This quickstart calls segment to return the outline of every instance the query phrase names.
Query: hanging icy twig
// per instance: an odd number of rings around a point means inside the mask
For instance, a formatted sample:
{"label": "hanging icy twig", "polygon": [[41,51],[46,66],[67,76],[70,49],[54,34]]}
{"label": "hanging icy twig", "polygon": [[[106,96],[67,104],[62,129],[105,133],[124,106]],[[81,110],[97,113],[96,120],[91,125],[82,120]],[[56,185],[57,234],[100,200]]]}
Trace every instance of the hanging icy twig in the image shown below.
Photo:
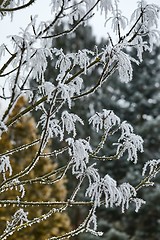
{"label": "hanging icy twig", "polygon": [[73,165],[72,169],[72,173],[75,174],[83,173],[85,170],[89,161],[89,153],[92,152],[92,149],[88,141],[84,140],[85,139],[74,140],[73,138],[69,138],[68,140],[67,138],[67,142],[69,146],[69,155],[72,157],[71,162]]}
{"label": "hanging icy twig", "polygon": [[5,156],[1,156],[0,159],[0,173],[2,173],[4,181],[5,179],[6,181],[6,172],[9,171],[9,176],[13,175],[12,174],[12,167],[11,166],[9,157],[4,155]]}

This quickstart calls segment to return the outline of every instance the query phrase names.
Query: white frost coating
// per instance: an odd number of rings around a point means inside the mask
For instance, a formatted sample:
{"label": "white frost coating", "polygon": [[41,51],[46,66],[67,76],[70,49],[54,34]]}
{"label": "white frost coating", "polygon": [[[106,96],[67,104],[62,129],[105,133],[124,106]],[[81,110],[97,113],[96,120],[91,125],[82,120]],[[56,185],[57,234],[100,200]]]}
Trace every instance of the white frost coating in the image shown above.
{"label": "white frost coating", "polygon": [[138,1],[138,7],[133,13],[131,17],[131,21],[136,20],[142,13],[142,9],[143,11],[143,27],[149,30],[154,26],[157,28],[158,27],[158,23],[159,15],[160,7],[158,5],[154,4],[149,4],[144,0],[140,1]]}
{"label": "white frost coating", "polygon": [[86,191],[86,196],[89,196],[94,203],[95,207],[99,207],[101,202],[102,195],[104,194],[105,196],[105,205],[106,207],[110,206],[108,205],[113,206],[113,204],[117,198],[116,197],[118,193],[116,186],[117,185],[115,180],[113,179],[108,175],[107,174],[104,178],[98,179],[91,184],[89,186]]}
{"label": "white frost coating", "polygon": [[9,156],[4,156],[0,157],[0,174],[1,172],[5,181],[6,179],[5,173],[8,171],[9,171],[9,176],[13,175],[12,174],[12,168],[10,162]]}
{"label": "white frost coating", "polygon": [[[30,67],[34,66],[33,69],[32,73],[32,77],[36,79],[37,81],[42,80],[40,81],[44,82],[44,74],[48,64],[47,59],[49,56],[52,60],[52,53],[50,49],[44,48],[38,48],[40,49],[35,49],[34,51],[34,55],[32,58],[31,55],[28,63],[29,68]],[[26,65],[27,67],[27,64]]]}
{"label": "white frost coating", "polygon": [[111,110],[109,110],[103,109],[103,113],[98,113],[98,112],[92,116],[89,120],[89,124],[92,124],[94,129],[95,127],[97,132],[102,129],[104,128],[108,133],[110,129],[114,126],[120,124],[120,118],[114,114],[115,113]]}
{"label": "white frost coating", "polygon": [[[69,148],[69,163],[72,168],[72,172],[79,182],[72,194],[70,200],[73,204],[84,178],[88,179],[88,186],[86,190],[86,195],[89,199],[94,202],[83,224],[79,225],[77,229],[72,231],[65,236],[69,237],[80,233],[86,231],[98,236],[102,235],[97,231],[97,222],[96,209],[102,204],[107,207],[120,206],[123,213],[129,206],[130,202],[135,202],[137,212],[141,205],[145,203],[142,199],[136,198],[136,193],[141,187],[151,185],[150,180],[155,177],[160,170],[160,160],[153,160],[146,163],[143,169],[143,174],[145,177],[135,190],[129,183],[124,183],[120,185],[111,177],[107,174],[102,177],[99,173],[93,162],[90,163],[89,159],[91,156],[91,161],[95,159],[112,159],[121,157],[125,152],[128,156],[127,160],[137,163],[137,153],[143,151],[143,142],[142,138],[134,133],[132,126],[125,121],[121,123],[119,117],[114,114],[113,111],[104,109],[102,113],[97,113],[89,119],[89,123],[98,131],[103,132],[102,138],[93,152],[89,140],[81,139],[74,139],[77,135],[76,130],[76,126],[77,122],[83,124],[83,120],[75,114],[69,113],[67,108],[72,108],[72,100],[76,99],[77,95],[81,95],[81,89],[83,89],[82,96],[101,86],[101,83],[117,69],[119,73],[121,82],[127,82],[131,81],[133,72],[131,62],[140,63],[130,56],[130,52],[126,50],[131,47],[137,50],[137,57],[141,62],[143,52],[147,50],[151,51],[154,41],[160,41],[160,32],[153,28],[158,26],[158,12],[160,8],[153,4],[148,4],[143,0],[138,2],[138,8],[133,14],[131,20],[131,26],[125,26],[128,25],[127,19],[123,16],[118,8],[118,0],[51,0],[52,20],[36,24],[36,16],[32,18],[26,29],[21,29],[20,35],[15,35],[11,36],[12,46],[11,50],[7,45],[0,45],[0,57],[4,57],[5,51],[9,56],[8,60],[2,67],[1,72],[2,76],[6,75],[6,81],[5,85],[9,86],[11,94],[0,96],[4,98],[8,96],[13,96],[13,106],[16,98],[23,94],[29,95],[34,104],[37,99],[36,107],[43,111],[39,124],[41,124],[42,131],[40,148],[31,167],[33,169],[49,139],[56,137],[67,142],[68,146],[47,154],[62,153]],[[85,49],[73,53],[62,49],[51,48],[52,44],[52,40],[73,32],[77,28],[79,24],[87,23],[87,19],[94,13],[94,9],[90,11],[95,4],[105,14],[106,22],[112,19],[112,29],[118,36],[117,44],[112,41],[112,36],[109,36],[110,43],[102,50],[95,49],[95,53]],[[2,182],[1,193],[10,189],[15,189],[20,192],[17,198],[17,204],[21,204],[21,199],[25,193],[24,185],[18,180],[30,171],[26,169],[18,174],[19,179],[12,178],[3,183]],[[118,141],[117,153],[112,156],[99,156],[107,137],[115,133],[117,134]],[[14,232],[14,230],[23,228],[22,224],[27,222],[27,214],[21,208],[13,216],[6,229],[10,231],[5,237]],[[54,59],[55,69],[57,70],[54,76],[55,85],[49,82],[45,81],[45,72],[48,58]],[[0,158],[0,171],[5,179],[12,174],[12,170],[8,156],[4,156]],[[81,77],[96,66],[100,77],[96,85],[92,86],[92,81],[83,82]],[[26,225],[30,226],[35,223],[45,219],[55,211],[63,211],[66,206],[48,213],[30,221]],[[8,1],[6,8],[10,8],[21,5],[28,2],[27,0],[23,1],[18,0],[12,1],[4,0],[1,7]],[[35,94],[35,88],[30,87],[29,79],[35,79],[38,83],[40,94],[36,92],[36,99],[34,98]],[[26,149],[23,145],[8,152],[8,155],[23,149]],[[65,22],[64,29],[57,34],[56,29],[63,22]],[[0,131],[7,131],[7,127],[0,121]],[[47,96],[47,102],[44,97],[40,100],[38,96]],[[51,239],[65,238],[64,234],[62,237],[52,237]],[[67,134],[71,134],[72,138],[66,139]],[[14,108],[10,103],[11,108],[9,112]],[[68,168],[62,174],[64,176]],[[88,198],[85,203],[88,204]]]}
{"label": "white frost coating", "polygon": [[65,110],[62,114],[61,118],[62,120],[62,127],[63,133],[65,129],[68,133],[69,135],[72,131],[73,133],[73,137],[77,136],[76,135],[76,129],[75,124],[77,121],[81,123],[83,126],[84,124],[81,118],[75,114],[71,113],[69,113],[66,111]]}
{"label": "white frost coating", "polygon": [[121,202],[120,200],[122,207],[122,212],[126,211],[124,210],[127,209],[129,208],[129,202],[131,199],[131,197],[135,197],[137,193],[136,192],[136,191],[133,186],[132,186],[128,183],[125,183],[121,184],[118,188],[118,189],[120,193],[120,196],[121,200],[120,198]]}
{"label": "white frost coating", "polygon": [[69,146],[69,155],[72,157],[71,162],[72,164],[73,162],[72,173],[75,174],[80,174],[84,173],[87,167],[87,165],[89,161],[89,153],[92,152],[92,149],[90,145],[86,140],[82,139],[74,140],[73,138],[69,138],[66,140]]}
{"label": "white frost coating", "polygon": [[139,31],[145,35],[148,35],[149,38],[148,43],[145,41],[141,34],[138,34],[132,42],[137,50],[137,55],[140,61],[142,61],[142,54],[144,50],[147,50],[152,51],[154,42],[159,42],[160,38],[160,31],[153,29],[158,27],[159,18],[159,14],[160,8],[158,5],[154,4],[149,4],[145,1],[143,0],[142,1],[138,1],[138,7],[133,13],[131,16],[131,22],[133,22],[134,23],[142,14],[143,11],[143,21],[141,22],[141,26],[139,30],[139,25],[136,25],[134,29],[135,33],[137,30]]}
{"label": "white frost coating", "polygon": [[52,95],[54,91],[56,88],[51,82],[45,81],[43,85],[38,88],[40,88],[40,92],[41,92],[46,95],[47,95],[47,101],[49,102],[52,98],[53,95]]}
{"label": "white frost coating", "polygon": [[[12,180],[7,186],[8,188],[12,190],[13,189],[15,188],[15,190],[20,192],[21,194],[20,198],[23,198],[25,194],[25,189],[23,185],[21,184],[20,183],[19,179],[15,178],[17,179]],[[3,188],[2,186],[2,190],[3,192]],[[4,191],[6,190],[5,188]]]}
{"label": "white frost coating", "polygon": [[4,232],[7,232],[5,233],[12,231],[14,227],[19,226],[17,225],[21,225],[27,222],[28,222],[28,218],[27,215],[28,217],[28,212],[24,212],[24,210],[22,209],[20,209],[16,211],[14,215],[13,215],[11,220],[9,221],[7,221],[6,228]]}
{"label": "white frost coating", "polygon": [[143,140],[140,136],[133,133],[129,134],[131,135],[125,137],[125,135],[123,139],[122,140],[121,136],[119,140],[123,142],[122,143],[118,143],[117,152],[116,154],[120,156],[119,157],[123,156],[124,152],[127,151],[128,153],[128,155],[127,160],[129,161],[133,161],[136,165],[138,158],[137,153],[138,151],[143,152]]}
{"label": "white frost coating", "polygon": [[147,171],[147,168],[149,168],[149,175],[152,175],[150,174],[155,175],[152,177],[155,177],[158,172],[159,170],[160,172],[160,159],[157,160],[153,159],[154,160],[150,160],[146,162],[143,168],[142,175],[142,176],[146,176],[145,175]]}
{"label": "white frost coating", "polygon": [[76,77],[75,79],[71,81],[68,85],[69,88],[72,89],[72,95],[75,94],[79,95],[80,94],[83,82],[83,79],[79,77]]}
{"label": "white frost coating", "polygon": [[[108,12],[113,10],[113,1],[111,0],[101,0],[100,3],[100,9],[102,14],[104,12],[105,14],[105,18],[109,17],[108,16]],[[114,1],[117,2],[117,0]]]}
{"label": "white frost coating", "polygon": [[88,66],[90,61],[90,57],[87,55],[91,55],[93,56],[94,54],[95,53],[86,49],[82,49],[84,50],[79,50],[74,59],[74,65],[78,65],[81,67],[79,68],[84,68],[84,72],[86,75],[87,66]]}
{"label": "white frost coating", "polygon": [[69,108],[71,108],[72,97],[77,94],[77,95],[81,93],[80,92],[82,85],[83,81],[82,78],[78,77],[75,78],[75,79],[67,84],[59,83],[58,85],[58,89],[61,95],[61,97],[64,101],[68,103]]}
{"label": "white frost coating", "polygon": [[[46,138],[44,142],[43,143],[43,147],[42,147],[43,149],[46,145],[49,139],[50,139],[54,137],[55,137],[55,136],[60,138],[60,141],[62,141],[63,137],[63,132],[60,126],[59,122],[60,121],[56,119],[54,115],[53,115],[49,117],[45,114],[42,114],[41,118],[40,116],[40,121],[38,123],[42,128],[42,133],[44,133],[46,130]],[[43,134],[41,135],[43,136]]]}
{"label": "white frost coating", "polygon": [[59,67],[60,73],[66,72],[68,70],[72,67],[77,65],[81,68],[84,68],[84,73],[86,73],[87,66],[88,66],[90,61],[90,57],[89,55],[93,56],[94,54],[95,53],[91,51],[86,49],[80,50],[76,53],[72,53],[64,54],[63,49],[59,49],[55,48],[54,47],[53,52],[58,58],[57,62],[56,60],[56,64],[55,66],[57,70]]}
{"label": "white frost coating", "polygon": [[98,230],[97,229],[97,217],[95,212],[93,212],[87,224],[87,230],[91,230],[91,226],[94,231]]}
{"label": "white frost coating", "polygon": [[1,59],[3,55],[4,57],[5,53],[5,49],[6,51],[5,46],[3,43],[1,46],[0,44],[0,57]]}
{"label": "white frost coating", "polygon": [[73,55],[68,54],[64,54],[63,49],[59,49],[55,48],[53,50],[53,54],[58,57],[58,60],[56,62],[56,66],[55,66],[57,70],[59,67],[60,73],[63,72],[64,72],[70,69],[72,63],[71,60],[72,60],[71,57]]}
{"label": "white frost coating", "polygon": [[131,57],[127,54],[122,51],[120,51],[117,49],[115,49],[115,53],[112,60],[117,61],[117,67],[119,74],[119,75],[121,82],[125,82],[126,83],[132,80],[133,75],[133,71],[131,63]]}
{"label": "white frost coating", "polygon": [[131,133],[133,133],[133,127],[128,123],[126,122],[128,121],[123,121],[120,125],[121,133],[121,137],[120,135],[119,141],[123,139],[127,136],[130,136]]}
{"label": "white frost coating", "polygon": [[117,126],[117,128],[115,131],[121,130],[121,135],[118,140],[118,144],[114,144],[114,145],[118,145],[116,154],[120,157],[123,156],[124,152],[128,150],[128,156],[127,160],[134,161],[132,162],[137,163],[138,157],[137,158],[137,153],[138,151],[143,152],[143,140],[140,136],[133,133],[133,127],[125,121],[124,120],[121,124],[120,122],[120,118],[114,114],[114,112],[110,110],[103,109],[103,113],[97,113],[92,116],[89,120],[89,124],[93,124],[94,129],[95,127],[97,132],[102,129],[108,132],[110,131],[112,127]]}
{"label": "white frost coating", "polygon": [[[8,129],[8,128],[3,121],[0,120],[0,139],[2,134],[2,133],[7,131]],[[0,117],[1,117],[1,116],[0,115]]]}
{"label": "white frost coating", "polygon": [[142,200],[144,199],[136,198],[132,198],[132,202],[134,202],[136,206],[135,211],[136,212],[138,212],[142,205],[142,204],[146,204],[146,201]]}
{"label": "white frost coating", "polygon": [[73,97],[74,93],[74,88],[70,88],[68,85],[64,84],[59,83],[61,84],[58,85],[58,89],[61,94],[61,98],[66,102],[68,103],[69,108],[71,108],[71,97]]}
{"label": "white frost coating", "polygon": [[[18,7],[18,6],[22,6],[25,2],[25,0],[14,0],[10,1],[4,0],[6,1],[2,1],[1,6],[3,8],[7,2],[7,4],[6,8],[8,9],[12,9]],[[11,16],[11,20],[13,17],[13,11],[9,12],[11,11],[7,11],[7,12],[4,13],[6,14],[0,14],[0,18],[3,19],[6,15],[7,14]]]}
{"label": "white frost coating", "polygon": [[100,180],[100,176],[98,172],[98,169],[94,167],[96,164],[96,163],[93,164],[86,168],[84,175],[85,174],[86,177],[87,175],[89,182],[89,187],[92,183],[93,182],[99,182]]}
{"label": "white frost coating", "polygon": [[108,20],[112,19],[112,28],[114,32],[118,35],[120,34],[121,29],[123,29],[124,30],[128,24],[128,20],[124,15],[123,17],[122,13],[120,9],[118,9],[118,5],[116,1],[115,3],[116,9],[115,9],[112,11],[113,17],[109,18]]}
{"label": "white frost coating", "polygon": [[100,206],[104,195],[105,200],[105,204],[106,208],[109,207],[117,206],[121,206],[122,212],[124,212],[129,207],[129,203],[132,201],[136,203],[136,211],[139,209],[142,203],[146,203],[143,200],[136,198],[136,193],[137,195],[135,188],[128,183],[124,183],[119,186],[117,186],[117,182],[107,174],[105,177],[100,179],[99,177],[95,179],[93,179],[93,182],[90,182],[89,186],[86,191],[86,196],[90,197],[91,199],[94,203],[95,208]]}
{"label": "white frost coating", "polygon": [[68,4],[69,6],[69,1],[67,0],[62,0],[64,1],[60,0],[51,0],[50,6],[51,4],[51,10],[52,12],[56,12],[57,13],[60,9],[62,6],[62,4],[65,8]]}

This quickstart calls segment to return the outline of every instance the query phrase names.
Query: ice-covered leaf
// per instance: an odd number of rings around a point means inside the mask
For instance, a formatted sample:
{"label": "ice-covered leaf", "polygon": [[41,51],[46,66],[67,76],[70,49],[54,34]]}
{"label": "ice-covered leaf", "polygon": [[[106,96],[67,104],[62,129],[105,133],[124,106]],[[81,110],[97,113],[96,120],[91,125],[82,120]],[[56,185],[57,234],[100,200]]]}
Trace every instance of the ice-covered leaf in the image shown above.
{"label": "ice-covered leaf", "polygon": [[110,129],[114,126],[120,124],[120,120],[118,116],[116,116],[112,110],[109,110],[103,109],[103,112],[102,113],[98,113],[98,112],[92,116],[89,120],[89,124],[92,124],[94,129],[95,127],[97,132],[101,129],[105,129],[108,133]]}
{"label": "ice-covered leaf", "polygon": [[123,156],[123,155],[127,150],[128,155],[127,160],[130,161],[134,161],[132,162],[137,163],[138,157],[138,151],[143,152],[143,140],[140,136],[133,133],[131,133],[131,134],[127,136],[122,139],[123,138],[118,139],[121,141],[116,145],[118,145],[117,150],[117,155],[119,155],[119,157]]}
{"label": "ice-covered leaf", "polygon": [[115,53],[113,58],[116,62],[117,60],[117,67],[119,74],[119,75],[121,82],[123,82],[127,83],[132,80],[133,74],[133,69],[131,63],[131,57],[127,54],[122,51],[115,51]]}
{"label": "ice-covered leaf", "polygon": [[24,223],[28,222],[28,212],[26,212],[22,209],[20,209],[16,211],[12,217],[13,218],[9,221],[7,221],[6,227],[5,231],[6,233],[11,231],[12,233],[12,231],[15,227],[23,224]]}
{"label": "ice-covered leaf", "polygon": [[148,169],[149,171],[149,175],[150,175],[152,174],[154,178],[158,172],[159,170],[160,172],[160,159],[155,160],[155,159],[152,160],[150,160],[146,162],[143,168],[142,175],[143,177],[146,173]]}
{"label": "ice-covered leaf", "polygon": [[0,173],[2,173],[4,180],[6,179],[5,174],[8,170],[9,172],[10,177],[12,174],[12,168],[10,162],[9,156],[5,156],[5,155],[1,157],[0,158]]}
{"label": "ice-covered leaf", "polygon": [[82,85],[83,81],[80,77],[76,77],[76,78],[67,84],[59,83],[58,85],[58,89],[60,93],[61,97],[64,101],[68,103],[69,108],[71,108],[72,97],[77,94],[77,95],[81,93],[80,92]]}
{"label": "ice-covered leaf", "polygon": [[71,163],[73,164],[72,171],[73,174],[83,174],[85,171],[87,167],[87,165],[89,161],[89,153],[92,152],[92,149],[89,143],[89,142],[84,139],[82,139],[74,140],[73,138],[69,138],[66,140],[69,146],[69,153],[71,157]]}
{"label": "ice-covered leaf", "polygon": [[51,82],[45,81],[43,85],[39,87],[40,92],[42,92],[42,94],[47,95],[47,100],[48,102],[52,99],[53,95],[53,93],[56,88]]}
{"label": "ice-covered leaf", "polygon": [[135,188],[128,183],[124,183],[118,186],[116,181],[107,174],[105,177],[98,179],[100,178],[98,178],[90,184],[86,191],[86,196],[90,197],[91,201],[95,202],[94,203],[95,208],[100,206],[104,198],[105,205],[106,207],[121,206],[122,212],[124,212],[129,207],[129,203],[133,200],[136,204],[136,212],[140,208],[141,204],[145,202],[136,198],[137,193],[136,192]]}
{"label": "ice-covered leaf", "polygon": [[84,124],[81,118],[77,115],[72,113],[67,113],[69,112],[65,111],[62,114],[61,118],[62,120],[62,126],[63,132],[65,129],[68,133],[69,135],[72,131],[73,133],[73,137],[77,136],[76,135],[76,128],[75,124],[77,121],[81,123],[82,125]]}

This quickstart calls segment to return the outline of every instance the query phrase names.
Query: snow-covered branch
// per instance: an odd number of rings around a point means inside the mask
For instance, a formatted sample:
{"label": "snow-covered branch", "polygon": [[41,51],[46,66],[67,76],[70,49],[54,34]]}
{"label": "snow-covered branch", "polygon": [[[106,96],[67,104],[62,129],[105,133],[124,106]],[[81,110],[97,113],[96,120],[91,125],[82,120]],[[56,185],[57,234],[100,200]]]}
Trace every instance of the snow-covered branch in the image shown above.
{"label": "snow-covered branch", "polygon": [[[0,49],[1,66],[0,71],[0,77],[5,83],[1,87],[0,100],[6,100],[6,108],[4,112],[0,112],[0,134],[1,140],[8,144],[8,149],[2,149],[0,153],[0,207],[14,206],[18,208],[6,223],[6,228],[1,231],[0,240],[5,239],[10,235],[25,228],[46,220],[53,214],[63,212],[70,208],[80,206],[86,206],[90,208],[86,216],[75,230],[69,230],[69,232],[50,237],[49,239],[62,239],[69,238],[84,232],[88,232],[99,237],[103,234],[98,231],[97,209],[103,205],[107,208],[119,206],[124,214],[132,203],[136,203],[135,212],[146,202],[138,197],[138,190],[153,184],[153,180],[160,171],[160,160],[150,160],[144,166],[142,174],[144,178],[139,180],[139,184],[134,187],[128,182],[120,183],[107,172],[103,175],[98,167],[97,160],[115,161],[127,160],[134,164],[138,162],[139,153],[143,153],[143,138],[135,133],[134,128],[126,121],[120,119],[112,109],[101,109],[97,112],[93,110],[91,114],[86,112],[84,116],[79,110],[76,104],[77,99],[81,105],[88,103],[84,100],[103,87],[105,83],[109,84],[109,77],[117,71],[120,82],[127,84],[133,79],[133,63],[138,64],[143,61],[143,52],[152,50],[154,41],[160,41],[160,33],[158,24],[160,7],[154,4],[149,4],[144,0],[138,1],[137,9],[133,13],[130,21],[124,16],[119,8],[119,0],[51,0],[50,5],[52,19],[44,22],[38,22],[38,16],[32,16],[28,25],[21,28],[19,35],[15,34],[10,36],[11,45],[1,44]],[[54,46],[54,42],[57,38],[61,44],[61,38],[73,33],[82,24],[87,25],[90,18],[94,16],[96,10],[98,10],[105,15],[105,24],[111,21],[112,31],[118,38],[117,42],[112,40],[112,33],[108,35],[107,41],[102,48],[95,47],[91,50],[85,48],[71,51],[66,50],[58,46]],[[41,201],[26,200],[28,186],[36,191],[36,186],[52,186],[67,179],[76,183],[69,193],[68,200],[55,201],[53,197],[47,200]],[[8,13],[12,18],[16,12],[29,7],[37,1],[1,0],[0,5],[0,16],[2,21]],[[30,140],[17,140],[17,146],[14,134],[18,136],[23,132],[22,127],[37,110],[38,114],[38,125],[31,123],[35,131],[28,133]],[[29,213],[22,208],[36,206],[49,208],[46,213],[40,210],[40,216],[31,219]],[[104,153],[104,148],[110,144],[114,154]],[[52,61],[51,79],[47,75],[49,61]],[[17,192],[13,198],[6,197],[6,193],[12,191]],[[130,55],[131,46],[137,53],[136,58]],[[97,71],[97,76],[94,81],[89,75]],[[83,187],[83,202],[78,196]],[[95,130],[98,141],[91,135]],[[33,153],[32,158],[28,160],[29,151]],[[20,128],[19,134],[14,132],[16,127]],[[19,108],[19,102],[22,98],[25,99]],[[42,172],[36,171],[39,163]],[[14,170],[15,165],[19,165],[19,171]],[[56,30],[64,24],[64,30]],[[40,136],[35,138],[36,130]],[[45,6],[49,1],[44,2],[44,12]],[[23,153],[27,159],[23,160]],[[45,161],[45,168],[41,165]],[[25,116],[29,117],[24,122]],[[86,116],[90,119],[86,122]]]}

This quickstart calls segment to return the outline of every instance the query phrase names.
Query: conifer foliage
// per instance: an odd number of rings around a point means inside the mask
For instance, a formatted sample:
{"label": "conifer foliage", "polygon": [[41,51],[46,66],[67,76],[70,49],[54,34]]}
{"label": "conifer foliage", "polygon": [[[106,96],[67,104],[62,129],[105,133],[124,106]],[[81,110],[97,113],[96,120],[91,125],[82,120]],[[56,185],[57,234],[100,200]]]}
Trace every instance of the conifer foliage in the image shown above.
{"label": "conifer foliage", "polygon": [[[40,138],[36,140],[23,141],[15,148],[12,136],[11,149],[2,151],[0,158],[0,171],[2,179],[0,186],[0,193],[2,197],[0,201],[2,208],[6,206],[18,207],[6,222],[4,230],[0,236],[1,240],[33,226],[46,221],[49,217],[56,216],[55,213],[60,213],[77,206],[89,206],[85,217],[76,228],[65,233],[59,233],[52,236],[47,236],[48,239],[65,239],[78,235],[84,231],[99,237],[104,234],[97,228],[97,210],[102,207],[109,208],[116,207],[121,209],[123,214],[127,211],[131,203],[134,203],[136,213],[146,201],[138,196],[140,189],[154,184],[154,179],[160,170],[159,160],[149,159],[143,170],[143,176],[139,179],[139,183],[134,186],[127,182],[120,183],[106,171],[103,175],[97,165],[98,160],[109,161],[118,161],[123,158],[135,165],[138,160],[138,155],[143,152],[143,140],[135,131],[133,126],[125,120],[121,120],[111,109],[100,109],[89,117],[87,122],[74,111],[74,100],[85,98],[99,89],[113,73],[118,72],[120,82],[127,84],[132,80],[133,74],[132,64],[142,62],[143,51],[152,51],[154,41],[160,40],[160,33],[157,29],[160,7],[154,4],[149,4],[144,0],[139,1],[136,9],[133,13],[129,22],[122,14],[118,6],[119,1],[106,0],[51,0],[50,7],[53,18],[49,21],[38,23],[38,16],[32,16],[28,25],[21,29],[20,34],[10,36],[12,46],[0,45],[0,54],[2,61],[2,66],[0,70],[0,77],[5,77],[5,85],[9,88],[2,87],[1,98],[9,101],[5,112],[1,114],[0,129],[2,138],[9,132],[13,132],[16,121],[20,126],[24,115],[35,109],[40,111],[41,115],[38,124],[40,131]],[[101,49],[90,50],[86,48],[71,52],[65,52],[64,49],[52,46],[52,39],[60,38],[71,33],[83,23],[87,24],[88,19],[93,16],[96,9],[105,14],[105,22],[111,21],[113,33],[117,36],[117,41],[113,40],[110,33],[107,42]],[[60,200],[46,200],[44,195],[44,200],[26,199],[28,192],[27,185],[36,187],[38,182],[41,186],[38,194],[43,195],[47,186],[65,179],[66,174],[70,174],[76,185],[66,201]],[[2,22],[6,15],[11,15],[37,2],[39,0],[23,1],[2,1],[0,11]],[[47,158],[45,166],[48,170],[37,177],[33,173],[43,161],[43,157],[54,156],[64,156],[63,166],[55,170],[50,169]],[[57,72],[52,83],[45,76],[48,58],[55,59],[53,67]],[[13,108],[22,96],[27,97],[30,103],[29,107],[24,103],[19,114],[11,115]],[[113,154],[102,154],[103,148],[114,135],[115,139],[113,146]],[[23,165],[21,152],[25,149],[27,157],[34,145],[37,145],[31,160]],[[34,210],[40,206],[48,208],[47,212],[39,212],[32,217],[27,209],[30,205]],[[102,136],[95,147],[90,136],[92,131]],[[48,143],[55,138],[60,144],[61,148],[56,148],[57,144],[53,145],[52,153],[48,148]],[[90,129],[83,138],[78,133],[77,128],[82,129],[85,124]],[[4,195],[14,189],[18,192],[16,198],[6,199]],[[94,82],[86,75],[94,70],[98,70],[98,77]],[[63,21],[67,22],[66,28],[60,32],[54,31]],[[134,58],[125,50],[133,46],[137,54]],[[78,199],[78,191],[84,186],[84,200]],[[32,88],[30,82],[33,78],[37,83],[36,89]],[[18,172],[13,169],[17,161],[20,168]],[[11,160],[14,153],[16,155],[15,162]]]}
{"label": "conifer foliage", "polygon": [[[21,185],[12,188],[8,191],[3,192],[3,195],[1,195],[1,199],[10,199],[14,200],[23,198],[23,201],[54,201],[52,200],[64,201],[67,193],[64,180],[62,180],[53,185],[41,185],[38,181],[34,184],[28,185],[27,182],[25,188]],[[11,149],[21,147],[19,146],[28,144],[32,142],[36,142],[39,137],[37,133],[36,124],[33,117],[31,115],[27,116],[23,116],[19,121],[17,121],[14,125],[8,132],[4,133],[0,141],[0,153],[6,151],[10,151]],[[60,234],[64,233],[70,229],[70,224],[69,217],[64,213],[55,213],[52,217],[48,218],[45,222],[41,222],[38,227],[34,225],[28,229],[24,229],[23,231],[16,232],[15,234],[10,236],[9,239],[40,239],[44,239]],[[29,164],[38,148],[37,144],[33,144],[30,148],[25,148],[21,151],[16,151],[11,155],[10,159],[12,166],[13,175],[19,172]],[[47,173],[56,170],[57,164],[52,162],[54,161],[49,158],[44,158],[43,156],[34,169],[29,173],[29,178],[32,179]],[[14,215],[19,208],[6,205],[4,208],[0,208],[0,213],[1,219],[0,225],[1,233],[5,228],[5,220],[10,221],[10,215]],[[41,207],[40,206],[30,207],[29,206],[24,209],[28,211],[28,215],[26,216],[31,218],[38,217],[48,211],[47,206]],[[13,117],[18,114],[25,105],[27,106],[27,103],[23,97],[21,97],[16,104],[12,112],[10,117]],[[22,210],[16,214],[20,214]],[[2,175],[1,180],[2,182]]]}

